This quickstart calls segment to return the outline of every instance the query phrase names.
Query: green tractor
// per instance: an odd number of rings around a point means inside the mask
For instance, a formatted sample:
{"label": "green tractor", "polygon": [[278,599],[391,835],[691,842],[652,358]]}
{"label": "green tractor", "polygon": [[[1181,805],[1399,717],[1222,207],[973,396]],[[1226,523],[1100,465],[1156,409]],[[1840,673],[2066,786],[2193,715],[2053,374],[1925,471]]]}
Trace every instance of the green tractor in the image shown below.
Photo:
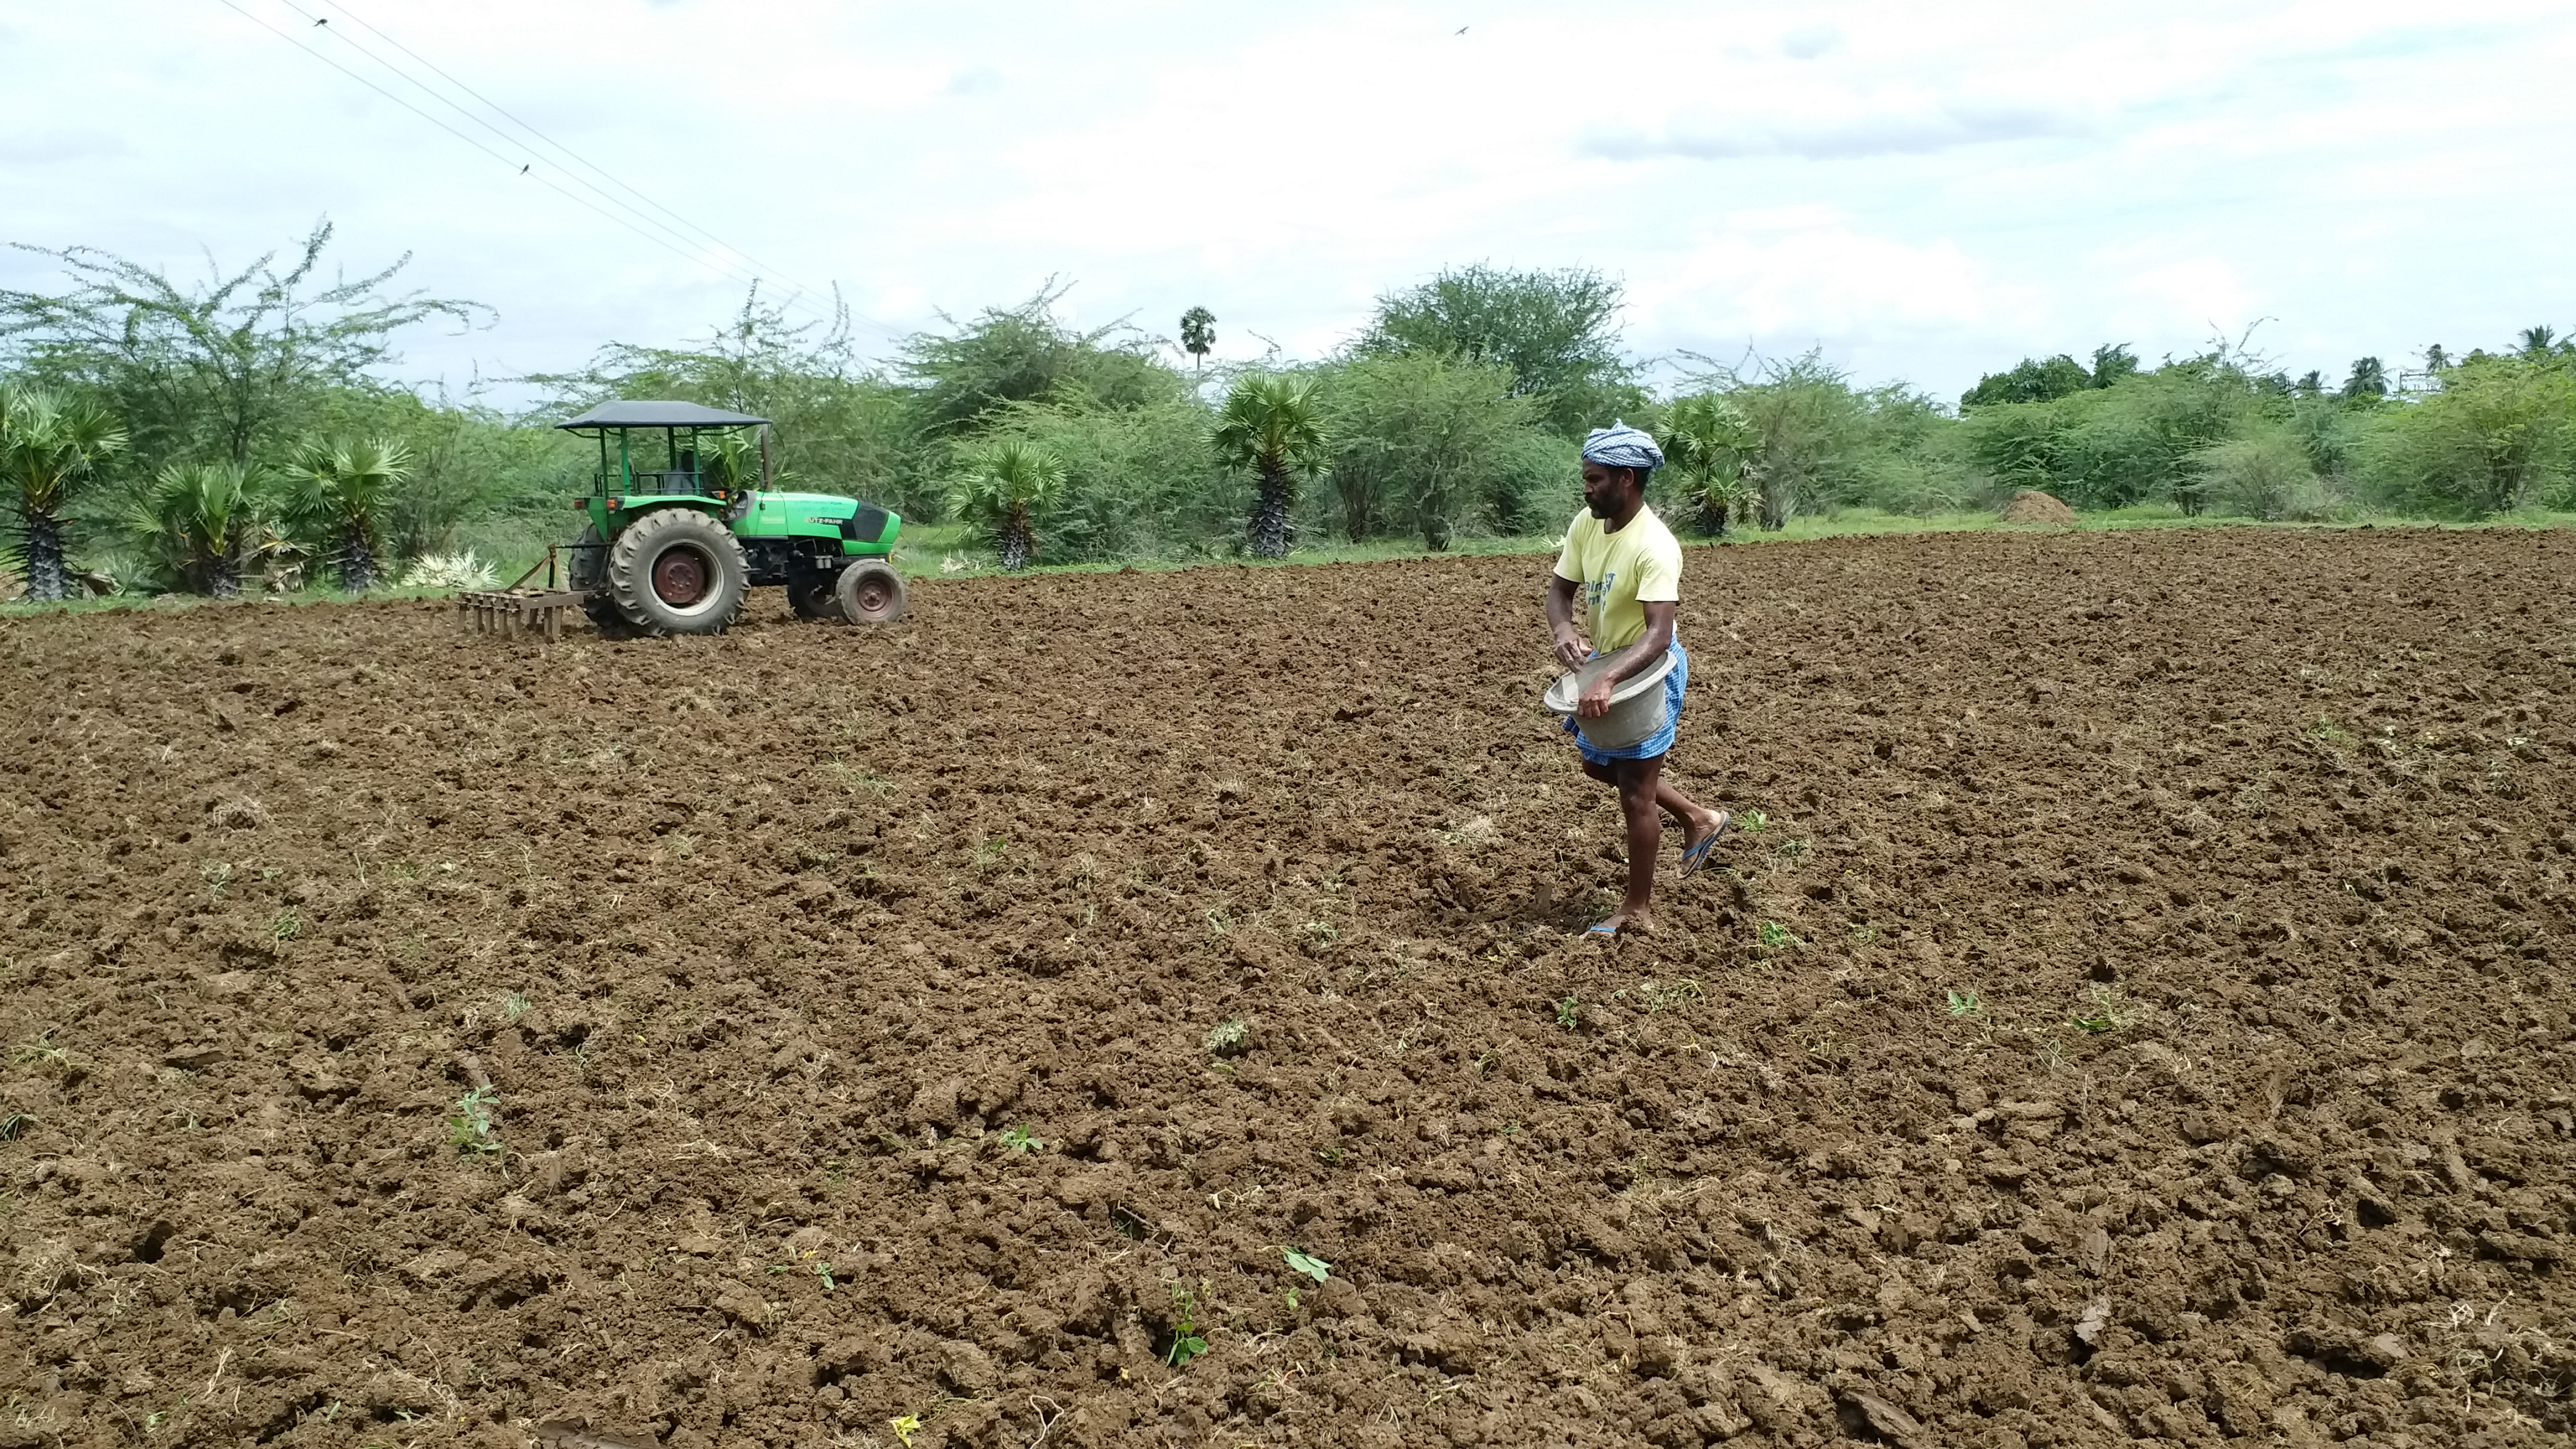
{"label": "green tractor", "polygon": [[576,505],[588,518],[581,537],[565,548],[565,582],[602,633],[663,635],[719,633],[739,615],[751,587],[782,585],[799,618],[882,625],[901,617],[905,587],[890,561],[901,519],[885,508],[844,496],[771,490],[767,420],[682,401],[620,401],[603,404],[557,426],[598,440],[598,466],[591,494]]}

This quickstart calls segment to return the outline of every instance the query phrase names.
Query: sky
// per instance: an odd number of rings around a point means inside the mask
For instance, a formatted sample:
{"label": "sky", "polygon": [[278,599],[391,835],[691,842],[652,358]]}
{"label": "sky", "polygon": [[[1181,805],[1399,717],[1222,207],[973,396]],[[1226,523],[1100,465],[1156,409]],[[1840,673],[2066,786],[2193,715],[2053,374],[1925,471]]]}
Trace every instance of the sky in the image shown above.
{"label": "sky", "polygon": [[[1670,381],[1700,364],[1820,354],[1866,383],[1904,381],[1946,399],[2021,358],[2124,342],[2151,362],[2226,338],[2295,373],[2377,354],[2401,371],[2429,344],[2499,346],[2533,323],[2576,324],[2576,6],[2495,0],[2476,5],[2169,0],[2154,7],[1952,3],[1247,5],[1199,3],[884,5],[827,0],[83,0],[0,0],[0,242],[101,248],[189,280],[292,244],[328,216],[338,265],[367,272],[409,253],[405,284],[492,308],[487,325],[408,336],[398,373],[453,389],[579,365],[609,341],[669,346],[703,336],[737,309],[752,278],[802,316],[845,297],[862,353],[1062,282],[1064,320],[1171,336],[1190,305],[1217,315],[1218,361],[1321,357],[1365,323],[1375,298],[1457,264],[1596,269],[1624,286],[1623,343]],[[0,287],[57,289],[60,267],[38,253],[0,250]]]}

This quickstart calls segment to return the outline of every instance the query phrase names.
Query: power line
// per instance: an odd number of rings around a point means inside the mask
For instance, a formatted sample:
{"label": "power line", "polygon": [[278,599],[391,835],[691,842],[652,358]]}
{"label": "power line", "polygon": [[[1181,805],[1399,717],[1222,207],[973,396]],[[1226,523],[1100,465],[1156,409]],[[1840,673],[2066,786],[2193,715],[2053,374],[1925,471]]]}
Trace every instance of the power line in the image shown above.
{"label": "power line", "polygon": [[[663,234],[683,252],[739,284],[756,285],[760,277],[752,267],[734,264],[727,258],[695,256],[701,249],[700,243],[646,215],[579,176],[570,174],[568,178],[610,205]],[[522,147],[519,138],[509,135],[342,31],[334,31],[335,38],[383,69],[513,149]],[[291,0],[279,1],[318,28],[329,22]],[[819,320],[831,320],[817,307],[807,302],[804,309]],[[796,306],[800,294],[792,292],[780,305]],[[521,174],[531,174],[533,161],[520,165]]]}
{"label": "power line", "polygon": [[[497,161],[531,176],[524,163],[517,163],[368,79],[266,22],[231,0],[220,1],[262,28]],[[580,205],[689,260],[713,267],[712,263],[642,229],[628,219],[605,210],[541,176],[531,177]],[[745,280],[725,271],[728,280]]]}
{"label": "power line", "polygon": [[[504,155],[348,67],[343,65],[292,35],[275,27],[232,0],[220,0],[230,9],[298,49],[516,172],[528,176],[575,203],[688,261],[704,266],[734,282],[756,286],[760,279],[757,273],[731,268],[687,245],[654,233],[637,224],[638,219],[650,222],[651,218],[634,218],[607,210],[590,200],[567,189],[546,176],[532,172],[529,164]],[[515,140],[474,116],[382,58],[351,41],[353,47],[442,102],[509,144],[516,144]],[[782,301],[781,305],[802,305],[809,314],[827,322],[833,320],[830,314],[802,299],[802,287]],[[598,188],[575,176],[575,181],[598,193]],[[870,323],[891,335],[898,335],[882,323]],[[602,192],[601,197],[615,205],[626,206]],[[671,228],[652,223],[666,233]],[[286,0],[290,7],[310,16]]]}
{"label": "power line", "polygon": [[[366,85],[373,90],[434,124],[499,160],[506,166],[511,166],[519,175],[529,175],[540,183],[597,214],[626,227],[685,259],[707,267],[737,284],[748,286],[756,286],[759,280],[758,275],[746,269],[727,265],[717,259],[701,255],[695,245],[666,227],[661,229],[669,235],[669,239],[648,232],[637,226],[634,221],[610,211],[604,210],[598,205],[569,191],[546,176],[532,172],[532,163],[517,161],[509,157],[503,156],[419,109],[366,78],[331,60],[313,48],[277,30],[254,16],[249,16],[257,23],[295,44],[301,49]],[[409,76],[355,42],[348,42],[363,55],[392,71],[400,78],[417,86],[432,97],[497,137],[505,144],[517,146],[515,139],[455,106],[453,102]],[[283,0],[291,8],[311,19],[316,19],[317,24],[323,23],[309,13],[294,5],[291,0]],[[822,320],[830,320],[820,310],[808,304],[806,310]],[[602,199],[619,206],[624,205],[603,193],[598,193]],[[238,11],[241,7],[233,4],[231,0],[224,1]]]}
{"label": "power line", "polygon": [[[342,32],[332,32],[338,40],[465,120],[516,150],[521,144],[517,137],[510,136]],[[635,212],[635,218],[660,231],[688,252],[694,252],[700,244],[667,226]],[[701,259],[733,280],[746,283],[757,280],[757,274],[710,259]],[[629,211],[633,209],[579,176],[569,178],[619,210]],[[291,0],[279,1],[317,27],[328,23]],[[532,161],[520,166],[522,174],[531,174]]]}
{"label": "power line", "polygon": [[[328,0],[353,21],[546,146],[584,168],[686,229],[805,293],[819,292],[809,284],[736,246],[651,197],[517,115],[371,23],[345,0]],[[891,337],[903,335],[900,330],[878,320],[850,310],[849,317]]]}

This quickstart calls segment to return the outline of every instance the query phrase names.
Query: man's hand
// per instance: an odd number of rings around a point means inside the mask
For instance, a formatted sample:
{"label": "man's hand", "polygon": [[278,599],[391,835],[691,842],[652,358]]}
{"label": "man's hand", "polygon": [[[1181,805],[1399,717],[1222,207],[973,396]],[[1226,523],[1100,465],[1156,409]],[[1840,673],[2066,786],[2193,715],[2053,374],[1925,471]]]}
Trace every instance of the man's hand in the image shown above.
{"label": "man's hand", "polygon": [[1581,718],[1598,718],[1608,712],[1617,683],[1612,671],[1606,670],[1588,684],[1578,699],[1576,713]]}
{"label": "man's hand", "polygon": [[1568,670],[1579,668],[1590,657],[1591,651],[1589,643],[1580,633],[1570,628],[1557,630],[1555,637],[1555,656],[1560,664]]}

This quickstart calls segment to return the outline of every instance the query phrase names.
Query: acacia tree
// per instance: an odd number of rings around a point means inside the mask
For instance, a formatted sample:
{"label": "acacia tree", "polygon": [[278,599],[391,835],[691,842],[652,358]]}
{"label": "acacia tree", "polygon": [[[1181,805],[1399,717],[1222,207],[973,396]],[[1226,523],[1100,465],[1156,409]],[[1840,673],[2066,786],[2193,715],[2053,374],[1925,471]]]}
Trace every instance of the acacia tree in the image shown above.
{"label": "acacia tree", "polygon": [[58,261],[74,284],[60,295],[0,288],[0,339],[34,375],[71,383],[102,398],[127,427],[136,462],[149,471],[175,460],[213,456],[245,464],[281,434],[290,434],[327,389],[379,392],[387,386],[374,370],[395,360],[394,335],[438,317],[468,326],[489,313],[474,303],[387,291],[410,257],[363,276],[322,278],[323,258],[334,230],[327,219],[319,222],[283,268],[272,251],[230,276],[217,271],[203,283],[181,284],[159,270],[92,248],[20,248]]}
{"label": "acacia tree", "polygon": [[911,386],[910,408],[925,433],[939,438],[975,431],[1014,402],[1040,401],[1078,391],[1114,407],[1134,406],[1179,395],[1187,386],[1174,370],[1153,356],[1153,340],[1123,320],[1087,331],[1075,331],[1057,320],[1052,310],[1070,286],[1051,281],[1028,299],[1013,307],[987,309],[969,323],[950,322],[950,332],[917,334],[903,341],[895,369]]}
{"label": "acacia tree", "polygon": [[381,439],[306,442],[284,472],[290,487],[285,511],[292,524],[320,541],[334,563],[341,589],[359,593],[374,587],[380,527],[395,489],[412,476],[410,453],[398,440]]}
{"label": "acacia tree", "polygon": [[1358,357],[1330,372],[1319,395],[1325,408],[1332,483],[1342,505],[1344,532],[1357,543],[1383,511],[1416,530],[1428,550],[1446,550],[1458,525],[1482,511],[1489,515],[1503,511],[1479,496],[1508,474],[1509,454],[1529,436],[1535,410],[1532,400],[1511,395],[1509,370],[1494,364],[1475,364],[1440,353]]}
{"label": "acacia tree", "polygon": [[1577,437],[1604,417],[1637,412],[1646,401],[1631,364],[1620,355],[1618,315],[1624,299],[1621,285],[1591,270],[1507,271],[1480,264],[1443,271],[1431,281],[1380,297],[1376,317],[1353,346],[1361,356],[1431,351],[1510,369],[1513,395],[1533,399],[1546,425],[1560,434]]}
{"label": "acacia tree", "polygon": [[1005,571],[1020,571],[1032,561],[1038,544],[1035,528],[1037,515],[1060,493],[1067,476],[1066,464],[1047,450],[1018,439],[1002,439],[969,453],[970,467],[951,495],[951,504],[956,514],[986,528]]}
{"label": "acacia tree", "polygon": [[1192,306],[1182,316],[1179,323],[1182,346],[1194,358],[1194,373],[1203,369],[1204,358],[1213,348],[1216,338],[1214,328],[1215,316],[1203,306]]}
{"label": "acacia tree", "polygon": [[0,486],[17,515],[22,540],[28,598],[40,602],[57,602],[66,596],[64,530],[73,493],[92,478],[100,461],[125,447],[126,435],[102,408],[88,398],[68,399],[46,390],[15,388],[0,393]]}
{"label": "acacia tree", "polygon": [[1285,558],[1294,529],[1290,514],[1298,477],[1312,474],[1324,461],[1328,444],[1312,382],[1289,374],[1269,373],[1244,376],[1232,387],[1209,438],[1224,465],[1251,471],[1257,479],[1257,497],[1247,527],[1252,552],[1261,558]]}
{"label": "acacia tree", "polygon": [[2473,356],[2444,372],[2442,389],[2387,415],[2364,446],[2365,470],[2382,497],[2408,511],[2481,517],[2510,510],[2567,490],[2576,467],[2576,374],[2561,357]]}

